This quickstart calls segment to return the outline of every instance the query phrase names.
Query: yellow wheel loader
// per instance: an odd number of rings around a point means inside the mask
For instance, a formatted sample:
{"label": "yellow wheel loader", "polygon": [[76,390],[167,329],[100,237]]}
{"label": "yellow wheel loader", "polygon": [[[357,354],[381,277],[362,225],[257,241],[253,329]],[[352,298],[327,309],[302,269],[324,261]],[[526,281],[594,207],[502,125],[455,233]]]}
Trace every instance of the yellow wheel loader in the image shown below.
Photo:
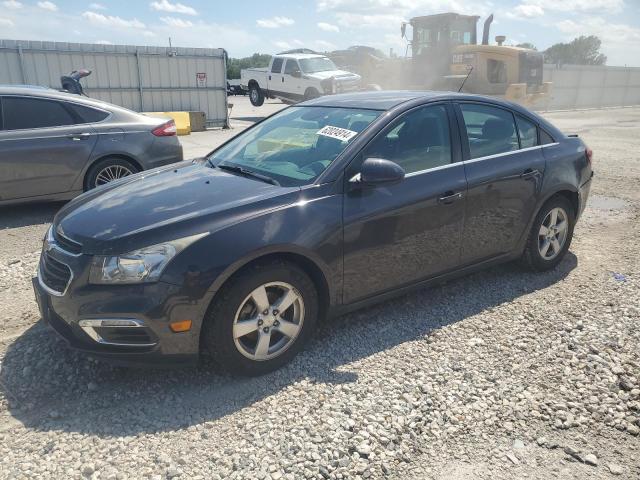
{"label": "yellow wheel loader", "polygon": [[[489,15],[484,24],[482,42],[478,44],[476,29],[479,17],[452,13],[439,14],[412,18],[409,23],[413,32],[407,48],[411,48],[411,84],[420,88],[439,89],[498,96],[526,105],[532,105],[549,96],[552,82],[543,82],[543,54],[534,50],[504,45],[505,36],[496,36],[497,45],[489,45],[489,31],[494,15]],[[401,29],[402,36],[406,38],[407,23],[403,23]]]}

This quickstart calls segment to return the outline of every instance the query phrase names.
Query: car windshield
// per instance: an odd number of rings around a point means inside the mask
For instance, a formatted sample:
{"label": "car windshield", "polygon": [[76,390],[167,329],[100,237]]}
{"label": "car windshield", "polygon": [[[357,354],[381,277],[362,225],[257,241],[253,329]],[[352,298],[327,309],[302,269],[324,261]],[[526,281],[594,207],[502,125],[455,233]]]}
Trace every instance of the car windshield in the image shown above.
{"label": "car windshield", "polygon": [[308,58],[299,60],[300,67],[303,72],[308,74],[313,73],[328,71],[337,70],[337,68],[333,62],[333,61],[328,58],[324,57],[316,57],[312,58]]}
{"label": "car windshield", "polygon": [[360,109],[324,107],[312,107],[291,107],[267,119],[212,153],[209,157],[209,164],[222,168],[239,167],[246,173],[254,173],[273,180],[283,186],[301,186],[312,182],[325,170],[356,136],[381,114],[380,111]]}

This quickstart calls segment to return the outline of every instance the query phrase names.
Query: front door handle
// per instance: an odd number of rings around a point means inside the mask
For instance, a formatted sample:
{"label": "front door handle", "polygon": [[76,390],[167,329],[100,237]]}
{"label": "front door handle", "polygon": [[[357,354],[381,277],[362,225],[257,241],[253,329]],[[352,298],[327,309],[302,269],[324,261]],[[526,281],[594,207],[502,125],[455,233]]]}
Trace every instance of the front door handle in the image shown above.
{"label": "front door handle", "polygon": [[67,136],[67,138],[73,141],[79,141],[87,139],[92,135],[89,133],[79,133],[77,134],[71,134]]}
{"label": "front door handle", "polygon": [[539,175],[539,171],[536,169],[527,168],[520,176],[523,179],[527,179],[533,177],[535,177]]}
{"label": "front door handle", "polygon": [[438,198],[438,203],[445,204],[450,204],[462,198],[463,194],[460,192],[447,191],[442,196]]}

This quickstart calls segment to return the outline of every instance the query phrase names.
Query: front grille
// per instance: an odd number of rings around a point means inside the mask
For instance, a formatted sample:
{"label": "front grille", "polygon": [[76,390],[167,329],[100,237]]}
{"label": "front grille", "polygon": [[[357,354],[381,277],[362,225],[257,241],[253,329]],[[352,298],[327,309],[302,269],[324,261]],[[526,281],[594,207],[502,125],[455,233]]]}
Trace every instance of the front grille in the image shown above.
{"label": "front grille", "polygon": [[82,245],[60,234],[54,229],[53,234],[54,240],[59,247],[64,250],[68,252],[76,255],[82,253]]}
{"label": "front grille", "polygon": [[48,253],[44,252],[41,257],[40,266],[41,279],[45,285],[55,292],[62,293],[66,290],[67,286],[71,279],[72,273],[68,266],[52,258]]}

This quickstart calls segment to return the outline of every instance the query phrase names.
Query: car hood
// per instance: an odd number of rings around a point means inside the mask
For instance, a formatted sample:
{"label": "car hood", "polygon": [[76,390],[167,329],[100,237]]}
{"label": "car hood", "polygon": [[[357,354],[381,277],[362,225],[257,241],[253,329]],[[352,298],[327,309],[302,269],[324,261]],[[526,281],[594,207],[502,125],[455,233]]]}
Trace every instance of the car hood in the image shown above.
{"label": "car hood", "polygon": [[308,77],[318,80],[322,80],[327,79],[333,77],[338,81],[353,80],[358,80],[362,77],[354,73],[346,71],[340,70],[332,70],[334,71],[315,72],[317,73],[307,74]]}
{"label": "car hood", "polygon": [[198,164],[184,163],[141,173],[83,194],[68,204],[59,212],[54,221],[54,227],[58,233],[83,245],[83,254],[104,254],[123,253],[146,246],[195,234],[216,230],[225,225],[292,203],[300,191],[299,187],[280,187]]}

